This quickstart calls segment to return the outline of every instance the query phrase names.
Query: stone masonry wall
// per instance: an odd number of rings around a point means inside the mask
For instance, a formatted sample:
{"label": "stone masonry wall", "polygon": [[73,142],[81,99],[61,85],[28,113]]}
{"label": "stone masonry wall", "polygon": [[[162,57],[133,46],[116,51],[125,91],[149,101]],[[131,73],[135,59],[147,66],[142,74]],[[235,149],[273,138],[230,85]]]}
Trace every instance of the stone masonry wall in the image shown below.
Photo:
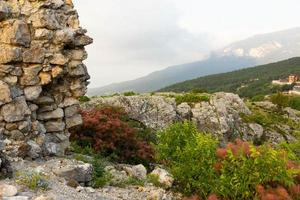
{"label": "stone masonry wall", "polygon": [[13,157],[27,157],[36,158],[46,155],[62,155],[68,144],[69,133],[68,129],[82,123],[81,116],[77,113],[78,107],[77,97],[85,95],[89,77],[86,67],[82,62],[87,56],[84,46],[92,43],[92,39],[85,35],[86,31],[79,26],[78,14],[74,8],[71,0],[0,0],[0,150]]}

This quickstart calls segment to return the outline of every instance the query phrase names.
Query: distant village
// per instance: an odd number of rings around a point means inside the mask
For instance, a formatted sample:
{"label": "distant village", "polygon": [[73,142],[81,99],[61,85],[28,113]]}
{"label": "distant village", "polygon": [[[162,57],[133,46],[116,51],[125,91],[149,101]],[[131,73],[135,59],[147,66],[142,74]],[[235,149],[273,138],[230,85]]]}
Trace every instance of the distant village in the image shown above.
{"label": "distant village", "polygon": [[287,76],[289,77],[285,79],[275,80],[272,81],[272,84],[277,85],[293,85],[293,88],[289,91],[287,92],[290,94],[300,95],[300,79],[298,75],[291,74],[291,75]]}

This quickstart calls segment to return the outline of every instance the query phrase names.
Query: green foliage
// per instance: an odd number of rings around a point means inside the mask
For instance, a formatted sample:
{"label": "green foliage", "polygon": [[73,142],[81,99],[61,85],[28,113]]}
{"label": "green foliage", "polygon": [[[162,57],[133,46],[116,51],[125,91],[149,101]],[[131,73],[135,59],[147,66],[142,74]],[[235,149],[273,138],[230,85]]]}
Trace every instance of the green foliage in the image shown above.
{"label": "green foliage", "polygon": [[160,184],[159,177],[159,176],[155,174],[148,174],[147,177],[147,181],[151,183],[156,187],[164,188],[165,187],[161,182]]}
{"label": "green foliage", "polygon": [[91,163],[93,166],[94,171],[93,172],[93,177],[92,186],[95,188],[97,188],[105,186],[111,179],[111,175],[109,173],[105,172],[103,162],[101,159],[97,158],[95,158]]}
{"label": "green foliage", "polygon": [[123,95],[126,96],[134,96],[139,94],[132,91],[127,91],[129,92],[124,92]]}
{"label": "green foliage", "polygon": [[93,174],[92,187],[97,188],[105,186],[111,179],[111,175],[104,170],[105,166],[104,164],[104,160],[92,151],[88,152],[88,154],[84,154],[87,152],[86,149],[83,148],[81,152],[80,153],[79,145],[78,145],[74,142],[72,142],[71,147],[72,145],[72,149],[76,149],[77,153],[74,158],[77,160],[87,163],[88,163],[92,164],[93,168]]}
{"label": "green foliage", "polygon": [[215,150],[217,146],[217,141],[210,136],[198,133],[197,129],[193,123],[187,121],[183,123],[176,123],[158,134],[159,142],[156,148],[158,154],[158,158],[161,162],[165,162],[170,169],[172,173],[179,183],[179,188],[181,188],[184,193],[190,194],[195,192],[205,196],[209,194],[215,184],[217,174],[212,166],[216,161]]}
{"label": "green foliage", "polygon": [[289,96],[283,94],[279,92],[276,94],[271,96],[271,102],[276,105],[277,105],[279,109],[281,109],[288,106],[289,104]]}
{"label": "green foliage", "polygon": [[281,143],[278,148],[281,149],[285,150],[288,154],[289,159],[297,162],[300,163],[300,140],[298,139],[297,141],[289,143],[285,142]]}
{"label": "green foliage", "polygon": [[129,178],[124,180],[124,181],[116,183],[115,184],[111,183],[112,186],[120,187],[121,188],[125,188],[127,186],[143,186],[145,185],[145,181],[144,180],[140,180],[134,177],[129,177]]}
{"label": "green foliage", "polygon": [[300,97],[298,96],[290,96],[288,106],[294,109],[299,110],[300,110]]}
{"label": "green foliage", "polygon": [[256,188],[259,185],[266,185],[274,183],[281,184],[286,187],[292,186],[294,183],[294,177],[298,172],[294,169],[287,169],[288,158],[284,156],[284,152],[276,150],[267,145],[264,145],[257,148],[247,143],[239,141],[235,144],[229,144],[226,149],[221,149],[226,151],[226,155],[219,155],[219,162],[220,166],[219,171],[220,175],[214,190],[215,193],[225,198],[236,199],[252,199],[257,195]]}
{"label": "green foliage", "polygon": [[278,92],[279,91],[285,91],[288,89],[287,86],[272,86],[271,82],[278,79],[287,77],[291,74],[300,74],[300,58],[294,58],[275,63],[244,69],[231,72],[207,76],[175,84],[160,90],[162,92],[185,92],[193,90],[199,88],[206,90],[211,93],[220,91],[236,93],[243,97],[252,97],[258,95],[266,95]]}
{"label": "green foliage", "polygon": [[83,103],[86,102],[90,101],[90,98],[86,96],[82,96],[78,98],[79,101]]}
{"label": "green foliage", "polygon": [[[256,123],[261,125],[265,128],[274,128],[275,125],[285,124],[291,127],[291,129],[294,130],[295,135],[298,129],[299,131],[300,129],[300,122],[297,122],[290,119],[286,118],[282,112],[283,111],[277,112],[279,111],[271,111],[267,109],[266,110],[253,105],[248,105],[252,113],[252,114],[247,115],[249,114],[240,113],[241,118],[246,122],[249,123]],[[279,131],[280,133],[280,130],[276,130]]]}
{"label": "green foliage", "polygon": [[31,171],[18,171],[16,174],[16,182],[21,185],[23,185],[27,187],[32,190],[47,190],[48,188],[48,178],[40,173],[39,172]]}
{"label": "green foliage", "polygon": [[208,95],[195,93],[184,93],[186,94],[173,95],[173,97],[175,97],[176,104],[178,105],[184,102],[189,103],[196,103],[204,101],[208,102],[210,99],[210,97]]}
{"label": "green foliage", "polygon": [[169,167],[178,184],[178,189],[187,194],[197,194],[203,197],[207,197],[211,192],[224,199],[230,199],[234,200],[245,199],[253,199],[257,197],[256,187],[260,185],[267,187],[271,187],[275,184],[287,188],[295,184],[295,178],[300,172],[296,167],[288,167],[289,158],[284,150],[280,149],[274,149],[268,145],[264,145],[257,147],[249,143],[238,140],[234,143],[229,143],[226,148],[218,148],[218,142],[209,135],[199,133],[195,125],[190,122],[176,123],[165,130],[159,133],[156,149],[158,154],[158,159]]}
{"label": "green foliage", "polygon": [[257,95],[253,97],[251,97],[251,101],[254,102],[263,101],[265,99],[265,95]]}

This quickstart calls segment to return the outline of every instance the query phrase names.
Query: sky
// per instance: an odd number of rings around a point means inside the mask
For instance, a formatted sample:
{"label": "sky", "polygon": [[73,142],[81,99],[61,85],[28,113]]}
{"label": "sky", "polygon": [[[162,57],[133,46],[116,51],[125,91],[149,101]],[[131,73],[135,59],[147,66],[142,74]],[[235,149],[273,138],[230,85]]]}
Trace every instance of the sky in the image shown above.
{"label": "sky", "polygon": [[86,48],[89,56],[85,63],[91,76],[90,88],[102,86],[117,82],[131,80],[165,68],[174,65],[186,63],[203,59],[212,51],[223,47],[231,43],[254,35],[292,28],[300,26],[300,0],[295,0],[73,0],[80,17],[81,26],[88,30],[88,35],[94,39],[94,43]]}

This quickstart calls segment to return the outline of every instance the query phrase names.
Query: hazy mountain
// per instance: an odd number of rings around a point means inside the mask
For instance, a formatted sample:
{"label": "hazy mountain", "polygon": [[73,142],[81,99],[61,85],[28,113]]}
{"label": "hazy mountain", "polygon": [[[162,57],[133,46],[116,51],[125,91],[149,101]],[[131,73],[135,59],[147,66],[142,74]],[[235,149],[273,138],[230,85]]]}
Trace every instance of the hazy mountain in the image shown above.
{"label": "hazy mountain", "polygon": [[235,70],[254,66],[260,64],[265,64],[299,56],[300,54],[300,27],[292,29],[276,32],[258,35],[252,37],[245,40],[236,42],[220,50],[212,52],[208,59],[196,62],[174,66],[172,66],[160,71],[154,72],[146,76],[134,80],[113,84],[99,88],[89,89],[88,94],[92,96],[112,93],[117,92],[131,91],[142,92],[148,92],[157,90],[176,83],[195,78],[209,75],[227,72]]}

